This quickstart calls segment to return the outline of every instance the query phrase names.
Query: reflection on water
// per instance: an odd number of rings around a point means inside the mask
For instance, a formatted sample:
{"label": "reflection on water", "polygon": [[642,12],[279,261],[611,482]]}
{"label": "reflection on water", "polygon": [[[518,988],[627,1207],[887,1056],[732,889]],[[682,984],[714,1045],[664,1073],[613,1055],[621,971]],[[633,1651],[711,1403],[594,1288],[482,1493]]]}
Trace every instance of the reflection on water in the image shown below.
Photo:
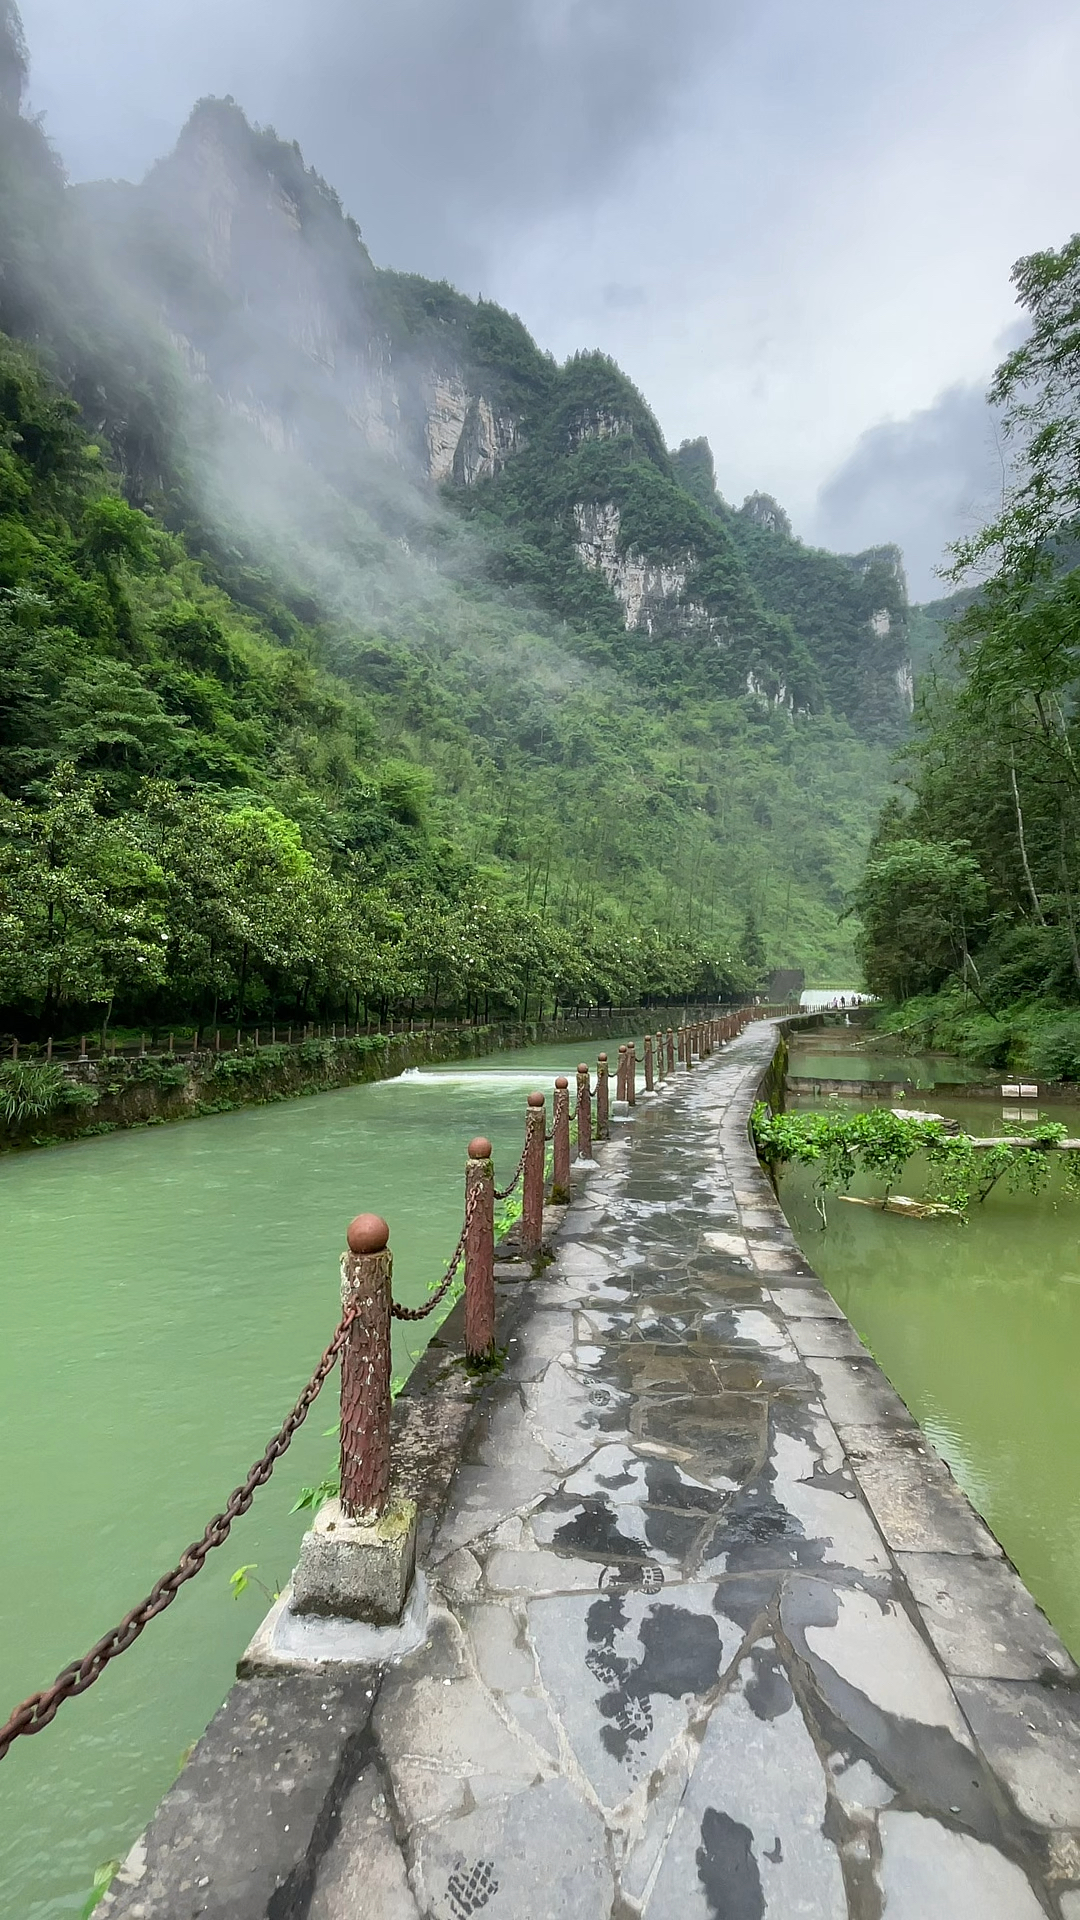
{"label": "reflection on water", "polygon": [[904,1082],[919,1088],[932,1088],[938,1081],[976,1083],[993,1081],[995,1073],[945,1055],[907,1054],[873,1044],[864,1029],[854,1024],[851,1028],[833,1027],[793,1036],[790,1046],[789,1072],[796,1076]]}
{"label": "reflection on water", "polygon": [[[1064,1193],[1060,1177],[1039,1197],[996,1189],[965,1226],[955,1221],[905,1219],[827,1199],[827,1228],[822,1232],[810,1170],[791,1169],[782,1179],[781,1198],[800,1245],[1008,1553],[1075,1655],[1080,1653],[1080,1423],[1077,1419],[1077,1359],[1080,1354],[1080,1201]],[[957,1117],[972,1131],[1001,1132],[1001,1102],[964,1100],[934,1099],[934,1108]],[[1080,1107],[1061,1101],[1052,1114],[1080,1135]],[[923,1192],[917,1161],[904,1176],[903,1189],[917,1197]],[[853,1191],[868,1194],[881,1189],[859,1180]]]}

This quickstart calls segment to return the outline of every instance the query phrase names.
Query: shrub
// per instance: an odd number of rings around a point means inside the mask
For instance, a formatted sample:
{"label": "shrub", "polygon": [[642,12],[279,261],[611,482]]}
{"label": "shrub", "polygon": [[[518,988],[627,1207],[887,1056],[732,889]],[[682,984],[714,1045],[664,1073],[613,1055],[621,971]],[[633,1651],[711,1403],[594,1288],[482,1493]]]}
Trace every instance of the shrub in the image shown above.
{"label": "shrub", "polygon": [[1031,1070],[1038,1079],[1080,1079],[1080,1011],[1062,1015],[1059,1019],[1035,1029],[1030,1035],[1027,1052]]}

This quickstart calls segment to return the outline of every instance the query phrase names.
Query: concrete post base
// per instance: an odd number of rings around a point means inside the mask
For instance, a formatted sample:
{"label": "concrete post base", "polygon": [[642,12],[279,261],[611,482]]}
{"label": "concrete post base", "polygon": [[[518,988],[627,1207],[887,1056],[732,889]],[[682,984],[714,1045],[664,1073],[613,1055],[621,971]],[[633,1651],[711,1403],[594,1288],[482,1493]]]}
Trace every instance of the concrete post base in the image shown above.
{"label": "concrete post base", "polygon": [[340,1618],[384,1626],[400,1622],[414,1574],[416,1553],[416,1506],[408,1500],[393,1501],[378,1520],[366,1524],[346,1518],[338,1498],[322,1506],[311,1530],[304,1536],[292,1584],[292,1607],[295,1614]]}
{"label": "concrete post base", "polygon": [[617,1120],[621,1122],[629,1121],[633,1117],[629,1102],[624,1099],[616,1099],[611,1102],[610,1117],[613,1121]]}

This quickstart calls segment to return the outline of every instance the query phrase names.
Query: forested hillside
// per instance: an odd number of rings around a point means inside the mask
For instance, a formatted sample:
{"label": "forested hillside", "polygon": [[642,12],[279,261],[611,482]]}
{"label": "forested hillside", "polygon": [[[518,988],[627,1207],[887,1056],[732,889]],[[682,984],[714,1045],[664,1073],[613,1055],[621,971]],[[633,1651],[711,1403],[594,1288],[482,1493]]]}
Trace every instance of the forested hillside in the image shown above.
{"label": "forested hillside", "polygon": [[862,734],[895,742],[904,734],[912,698],[908,604],[901,555],[897,547],[874,548],[858,555],[836,556],[793,539],[789,517],[771,496],[755,493],[736,511],[717,492],[713,456],[707,440],[684,443],[673,457],[674,474],[710,515],[725,527],[751,585],[776,621],[788,625],[815,666],[820,694],[835,712],[846,715]]}
{"label": "forested hillside", "polygon": [[[26,1035],[75,1029],[89,1017],[134,1021],[409,1007],[499,1013],[539,1005],[745,989],[766,957],[824,976],[850,966],[850,924],[839,919],[889,773],[882,740],[897,728],[884,665],[876,706],[829,699],[839,655],[858,656],[891,589],[873,581],[844,630],[787,599],[730,523],[687,491],[645,401],[602,354],[555,366],[511,315],[432,283],[373,268],[354,223],[290,145],[250,127],[232,102],[203,103],[173,154],[139,187],[70,189],[39,128],[20,113],[26,59],[14,6],[4,0],[0,77],[0,1027]],[[215,195],[224,180],[231,199],[227,246]]]}
{"label": "forested hillside", "polygon": [[1013,277],[1032,328],[1028,340],[999,367],[991,397],[1001,406],[1014,457],[1014,482],[999,517],[956,551],[963,592],[926,613],[948,616],[942,669],[926,681],[909,762],[909,807],[892,800],[882,815],[860,893],[868,982],[895,1006],[889,1024],[968,1053],[991,1066],[1020,1065],[1044,1076],[1080,1077],[1080,583],[1076,537],[1080,511],[1080,235],[1062,247],[1020,260]]}

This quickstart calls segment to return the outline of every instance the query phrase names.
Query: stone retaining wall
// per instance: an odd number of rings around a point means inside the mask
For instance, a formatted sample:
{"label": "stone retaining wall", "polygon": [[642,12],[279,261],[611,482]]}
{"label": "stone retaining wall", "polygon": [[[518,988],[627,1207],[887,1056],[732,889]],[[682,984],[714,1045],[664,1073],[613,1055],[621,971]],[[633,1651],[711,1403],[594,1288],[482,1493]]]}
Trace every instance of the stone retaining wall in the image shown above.
{"label": "stone retaining wall", "polygon": [[642,1012],[541,1023],[512,1023],[335,1040],[323,1039],[262,1047],[257,1051],[217,1053],[209,1049],[187,1056],[112,1057],[65,1065],[65,1077],[72,1090],[69,1100],[47,1115],[8,1125],[0,1119],[0,1151],[43,1146],[118,1130],[198,1117],[398,1076],[408,1070],[542,1044],[620,1040],[660,1018],[659,1011]]}

